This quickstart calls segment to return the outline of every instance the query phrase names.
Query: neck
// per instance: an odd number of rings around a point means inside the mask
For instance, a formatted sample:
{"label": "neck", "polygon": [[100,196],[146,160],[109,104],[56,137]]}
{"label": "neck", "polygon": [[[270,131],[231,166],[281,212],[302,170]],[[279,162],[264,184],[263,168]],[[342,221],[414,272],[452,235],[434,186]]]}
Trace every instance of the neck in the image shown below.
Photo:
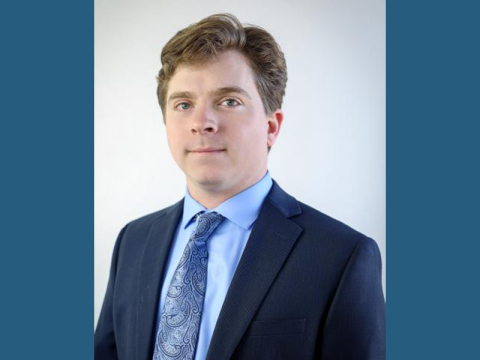
{"label": "neck", "polygon": [[203,186],[187,179],[187,186],[190,196],[196,201],[202,205],[207,209],[213,209],[234,196],[260,181],[266,173],[253,177],[241,183],[228,187],[223,188],[220,186]]}

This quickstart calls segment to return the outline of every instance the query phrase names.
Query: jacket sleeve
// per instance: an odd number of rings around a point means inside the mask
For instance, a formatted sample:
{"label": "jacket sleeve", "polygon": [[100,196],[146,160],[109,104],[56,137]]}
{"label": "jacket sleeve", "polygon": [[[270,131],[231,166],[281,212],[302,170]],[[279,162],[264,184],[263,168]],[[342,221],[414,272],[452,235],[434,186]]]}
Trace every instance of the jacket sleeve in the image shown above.
{"label": "jacket sleeve", "polygon": [[376,242],[369,238],[364,238],[357,245],[347,264],[334,297],[325,322],[324,328],[320,333],[321,360],[386,360],[386,306],[382,288],[381,274],[382,266],[380,253]]}
{"label": "jacket sleeve", "polygon": [[94,337],[94,358],[97,360],[118,360],[117,349],[115,339],[115,331],[113,317],[113,302],[115,286],[118,255],[122,238],[127,226],[125,226],[120,232],[117,239],[112,256],[110,272],[107,288],[102,308],[97,325]]}

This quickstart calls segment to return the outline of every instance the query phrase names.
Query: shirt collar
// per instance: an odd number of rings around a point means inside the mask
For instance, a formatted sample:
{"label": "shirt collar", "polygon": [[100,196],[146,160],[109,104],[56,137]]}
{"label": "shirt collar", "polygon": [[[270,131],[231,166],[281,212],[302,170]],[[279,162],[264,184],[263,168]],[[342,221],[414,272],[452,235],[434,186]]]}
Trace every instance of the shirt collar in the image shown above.
{"label": "shirt collar", "polygon": [[258,182],[229,199],[213,209],[207,210],[206,208],[191,197],[187,187],[185,196],[182,223],[182,229],[185,229],[190,223],[192,219],[198,212],[203,211],[208,212],[215,211],[245,230],[248,230],[253,224],[257,218],[264,200],[271,188],[273,182],[268,170],[264,177]]}

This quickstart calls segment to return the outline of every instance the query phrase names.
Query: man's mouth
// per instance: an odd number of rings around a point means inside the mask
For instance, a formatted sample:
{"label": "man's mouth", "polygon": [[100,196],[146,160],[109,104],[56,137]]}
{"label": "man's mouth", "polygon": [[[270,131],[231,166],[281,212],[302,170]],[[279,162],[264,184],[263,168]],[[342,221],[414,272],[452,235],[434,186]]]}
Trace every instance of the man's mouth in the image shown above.
{"label": "man's mouth", "polygon": [[195,148],[195,149],[188,151],[195,154],[211,154],[220,153],[224,151],[225,151],[225,149],[219,148],[206,147],[204,148]]}

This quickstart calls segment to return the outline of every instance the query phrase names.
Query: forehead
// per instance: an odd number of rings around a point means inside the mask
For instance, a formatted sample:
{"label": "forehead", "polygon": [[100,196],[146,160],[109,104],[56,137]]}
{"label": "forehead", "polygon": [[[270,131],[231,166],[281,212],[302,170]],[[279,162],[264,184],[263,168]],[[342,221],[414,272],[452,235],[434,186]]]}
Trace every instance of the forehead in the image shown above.
{"label": "forehead", "polygon": [[234,50],[222,52],[218,57],[197,65],[191,65],[183,64],[179,65],[169,83],[168,90],[168,94],[177,91],[184,91],[201,92],[223,87],[238,86],[251,91],[255,90],[254,75],[246,57],[239,52]]}

